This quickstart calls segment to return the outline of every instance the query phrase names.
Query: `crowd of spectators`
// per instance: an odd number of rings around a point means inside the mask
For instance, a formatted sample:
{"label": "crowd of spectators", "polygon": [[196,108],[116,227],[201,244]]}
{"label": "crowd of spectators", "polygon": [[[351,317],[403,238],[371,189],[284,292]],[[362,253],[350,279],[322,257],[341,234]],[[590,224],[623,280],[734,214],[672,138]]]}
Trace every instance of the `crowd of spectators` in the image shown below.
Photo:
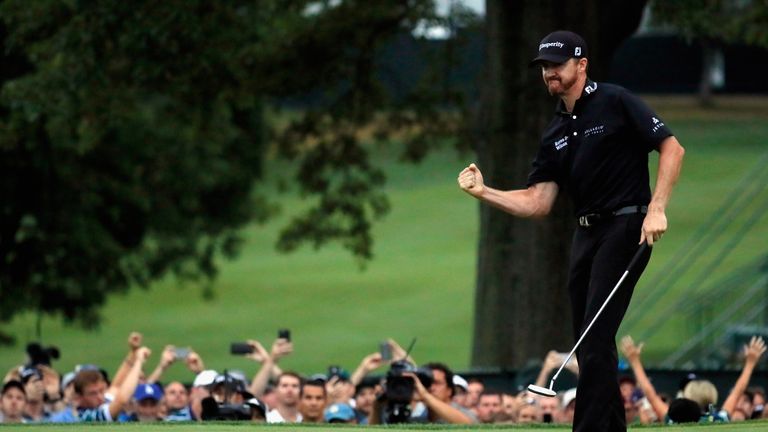
{"label": "crowd of spectators", "polygon": [[[132,333],[128,339],[128,352],[112,376],[100,366],[85,364],[61,375],[53,368],[46,350],[35,344],[31,344],[29,363],[11,368],[4,378],[0,403],[0,423],[144,422],[234,420],[275,423],[344,423],[367,424],[406,423],[495,424],[552,423],[567,424],[572,422],[576,397],[576,388],[564,390],[552,399],[523,391],[512,393],[488,387],[480,380],[463,378],[441,362],[426,363],[420,367],[396,341],[387,340],[384,350],[366,355],[352,373],[338,366],[333,366],[323,373],[306,376],[280,368],[280,360],[293,353],[293,344],[287,337],[278,337],[268,351],[259,341],[251,340],[244,344],[244,355],[259,365],[250,381],[243,372],[235,370],[216,371],[205,368],[202,358],[193,350],[166,346],[161,353],[156,367],[146,375],[152,352],[142,342],[142,334]],[[628,424],[738,421],[767,417],[764,389],[749,386],[750,376],[766,348],[763,338],[755,337],[744,347],[744,364],[740,375],[722,405],[718,405],[717,389],[710,381],[689,375],[675,397],[658,393],[645,372],[641,359],[642,345],[625,336],[619,347],[632,369],[632,375],[623,375],[619,382]],[[552,350],[545,359],[535,384],[543,386],[565,358]],[[190,372],[188,383],[162,380],[170,365],[182,362]],[[571,359],[566,368],[578,376],[578,365]]]}

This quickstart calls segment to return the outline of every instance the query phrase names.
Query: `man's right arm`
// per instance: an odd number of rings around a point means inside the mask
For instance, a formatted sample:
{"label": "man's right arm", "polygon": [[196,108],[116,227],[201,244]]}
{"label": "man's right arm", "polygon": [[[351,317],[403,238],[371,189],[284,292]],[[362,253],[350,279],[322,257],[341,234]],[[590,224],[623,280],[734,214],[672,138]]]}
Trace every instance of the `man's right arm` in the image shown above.
{"label": "man's right arm", "polygon": [[522,217],[542,217],[547,215],[551,210],[558,192],[557,183],[550,181],[535,184],[526,189],[505,191],[498,190],[485,185],[479,168],[473,163],[460,173],[457,180],[461,189],[478,199],[490,205],[515,216]]}

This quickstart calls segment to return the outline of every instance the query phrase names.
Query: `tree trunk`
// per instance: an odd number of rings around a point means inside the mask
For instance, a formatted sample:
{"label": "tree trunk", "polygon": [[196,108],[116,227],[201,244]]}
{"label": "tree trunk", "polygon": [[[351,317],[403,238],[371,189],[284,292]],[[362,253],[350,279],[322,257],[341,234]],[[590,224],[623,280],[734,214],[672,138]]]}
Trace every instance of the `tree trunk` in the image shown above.
{"label": "tree trunk", "polygon": [[[581,34],[588,42],[590,59],[589,74],[592,79],[605,79],[612,54],[622,41],[632,33],[640,20],[645,1],[571,2],[562,0],[536,1],[486,0],[487,51],[485,76],[480,105],[475,121],[477,133],[475,143],[478,163],[487,184],[500,189],[518,189],[524,187],[539,142],[540,134],[552,116],[556,100],[547,95],[538,68],[528,68],[529,60],[535,57],[541,37],[557,29],[569,29]],[[518,219],[485,205],[480,205],[480,225],[472,366],[478,367],[520,368],[534,358],[537,362],[550,350],[569,351],[573,343],[569,301],[566,285],[569,254],[574,223],[570,201],[562,193],[548,218],[536,221]]]}

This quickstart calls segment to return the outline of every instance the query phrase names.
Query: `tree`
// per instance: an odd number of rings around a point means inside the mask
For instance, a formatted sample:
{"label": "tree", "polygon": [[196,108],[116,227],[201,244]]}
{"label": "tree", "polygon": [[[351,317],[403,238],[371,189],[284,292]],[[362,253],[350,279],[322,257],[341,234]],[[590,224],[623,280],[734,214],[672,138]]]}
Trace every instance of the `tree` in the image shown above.
{"label": "tree", "polygon": [[676,1],[656,1],[652,3],[653,18],[660,24],[671,26],[690,42],[698,44],[701,50],[702,69],[699,84],[699,101],[702,106],[710,106],[712,102],[712,88],[711,75],[717,66],[717,60],[726,43],[742,43],[768,48],[768,4],[762,1],[720,0],[678,0]]}
{"label": "tree", "polygon": [[[484,91],[474,130],[478,163],[488,184],[504,189],[520,188],[525,183],[541,132],[551,117],[554,104],[542,87],[540,71],[527,68],[541,38],[554,29],[570,29],[584,36],[589,46],[589,76],[598,80],[605,77],[614,49],[638,27],[645,1],[604,2],[522,1],[488,0],[486,9],[488,50]],[[552,349],[569,351],[573,343],[568,295],[566,288],[570,239],[574,223],[571,209],[561,194],[552,214],[546,220],[534,221],[516,219],[485,205],[480,206],[480,231],[472,360],[473,366],[523,367],[530,358],[539,358]]]}
{"label": "tree", "polygon": [[[319,196],[319,203],[287,227],[278,246],[289,251],[301,242],[339,241],[363,260],[371,257],[370,222],[386,212],[389,204],[380,189],[384,175],[371,164],[356,132],[389,102],[375,77],[375,57],[380,43],[433,17],[431,0],[353,1],[268,0],[215,2],[203,1],[168,2],[101,0],[86,2],[5,0],[0,6],[3,59],[0,104],[0,144],[4,206],[0,219],[0,323],[27,309],[92,326],[98,323],[98,308],[109,294],[148,284],[170,273],[205,284],[216,275],[216,258],[235,256],[241,240],[238,229],[251,221],[268,219],[274,208],[254,186],[260,178],[268,136],[274,135],[280,155],[299,160],[298,180],[302,193]],[[275,100],[304,95],[319,88],[328,92],[316,109],[308,109],[283,130],[270,130],[264,123],[263,107]],[[407,128],[437,110],[425,97],[392,109],[379,127]],[[405,152],[417,159],[432,129],[423,128]]]}

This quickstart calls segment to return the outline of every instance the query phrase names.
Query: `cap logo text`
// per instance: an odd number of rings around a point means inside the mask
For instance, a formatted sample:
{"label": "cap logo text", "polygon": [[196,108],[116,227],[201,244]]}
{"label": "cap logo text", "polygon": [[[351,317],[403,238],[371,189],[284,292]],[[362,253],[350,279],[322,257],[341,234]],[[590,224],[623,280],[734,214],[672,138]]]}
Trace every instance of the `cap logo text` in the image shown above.
{"label": "cap logo text", "polygon": [[581,47],[575,47],[574,54],[576,56],[580,56],[581,54]]}
{"label": "cap logo text", "polygon": [[548,43],[543,43],[539,45],[539,50],[541,50],[545,48],[549,48],[555,46],[553,47],[562,48],[564,45],[564,43],[560,42],[550,42]]}

